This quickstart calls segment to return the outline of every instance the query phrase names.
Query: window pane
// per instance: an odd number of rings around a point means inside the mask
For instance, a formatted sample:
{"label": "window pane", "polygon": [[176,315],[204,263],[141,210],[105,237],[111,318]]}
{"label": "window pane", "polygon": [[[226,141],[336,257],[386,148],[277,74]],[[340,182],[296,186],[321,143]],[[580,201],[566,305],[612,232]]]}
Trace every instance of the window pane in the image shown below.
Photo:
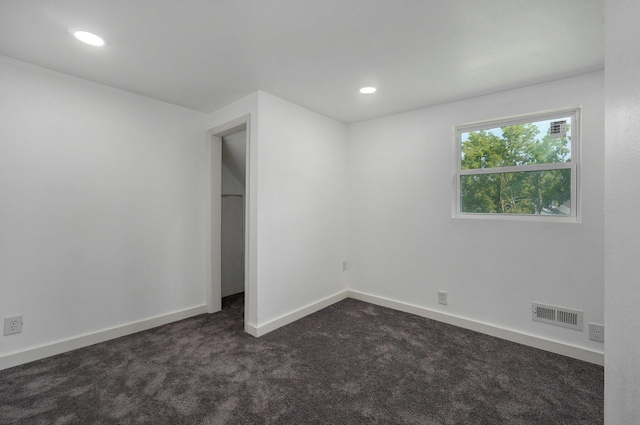
{"label": "window pane", "polygon": [[494,168],[535,164],[562,163],[571,161],[571,117],[548,120],[500,127],[461,133],[461,169],[466,170],[471,169]]}
{"label": "window pane", "polygon": [[555,170],[467,175],[461,176],[461,212],[466,213],[531,214],[552,215],[571,215],[571,169],[559,169]]}

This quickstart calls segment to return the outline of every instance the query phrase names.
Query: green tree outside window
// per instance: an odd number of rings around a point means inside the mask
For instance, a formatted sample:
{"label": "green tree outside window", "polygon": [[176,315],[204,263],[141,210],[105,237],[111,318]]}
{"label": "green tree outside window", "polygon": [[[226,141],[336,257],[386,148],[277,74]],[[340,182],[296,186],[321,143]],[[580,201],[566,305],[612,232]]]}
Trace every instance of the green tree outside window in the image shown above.
{"label": "green tree outside window", "polygon": [[[460,175],[460,212],[467,213],[571,215],[571,133],[570,118],[559,118],[567,122],[566,132],[560,135],[551,133],[550,121],[517,124],[475,131],[461,133],[460,141],[461,145],[460,170],[480,170],[472,173],[462,171]],[[513,167],[523,167],[523,171],[514,171]],[[508,172],[499,170],[506,167],[510,167]],[[549,167],[540,164],[557,164]]]}

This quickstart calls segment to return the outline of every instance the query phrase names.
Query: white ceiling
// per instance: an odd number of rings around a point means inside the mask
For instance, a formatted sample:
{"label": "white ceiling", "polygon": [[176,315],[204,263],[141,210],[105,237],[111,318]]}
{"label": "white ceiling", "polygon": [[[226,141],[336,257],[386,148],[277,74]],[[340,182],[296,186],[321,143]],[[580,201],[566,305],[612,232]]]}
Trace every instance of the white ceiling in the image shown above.
{"label": "white ceiling", "polygon": [[[211,112],[257,90],[263,90],[347,123],[598,70],[604,68],[603,0],[0,0],[0,54],[203,112]],[[108,38],[109,45],[102,49],[81,45],[66,32],[69,26],[86,27]],[[376,85],[379,93],[363,96],[356,91],[363,85]]]}

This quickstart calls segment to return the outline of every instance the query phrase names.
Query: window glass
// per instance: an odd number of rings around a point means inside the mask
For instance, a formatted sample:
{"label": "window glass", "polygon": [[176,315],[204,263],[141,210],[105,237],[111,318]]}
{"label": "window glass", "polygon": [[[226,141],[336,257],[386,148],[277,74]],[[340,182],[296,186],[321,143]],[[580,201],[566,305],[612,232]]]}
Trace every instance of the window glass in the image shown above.
{"label": "window glass", "polygon": [[[461,136],[461,169],[494,168],[512,166],[566,162],[571,162],[571,117],[566,117],[558,119],[518,124],[475,131],[463,132]],[[565,132],[558,132],[559,123],[564,123]],[[555,123],[553,129],[557,131],[553,133],[551,123]]]}
{"label": "window glass", "polygon": [[494,213],[517,214],[571,215],[571,174],[569,169],[560,169],[558,170],[535,171],[508,173],[499,173],[468,175],[461,176],[461,212],[466,213]]}
{"label": "window glass", "polygon": [[577,217],[577,163],[576,158],[578,109],[556,113],[532,115],[528,117],[492,121],[457,127],[458,163],[456,194],[456,215],[503,215]]}

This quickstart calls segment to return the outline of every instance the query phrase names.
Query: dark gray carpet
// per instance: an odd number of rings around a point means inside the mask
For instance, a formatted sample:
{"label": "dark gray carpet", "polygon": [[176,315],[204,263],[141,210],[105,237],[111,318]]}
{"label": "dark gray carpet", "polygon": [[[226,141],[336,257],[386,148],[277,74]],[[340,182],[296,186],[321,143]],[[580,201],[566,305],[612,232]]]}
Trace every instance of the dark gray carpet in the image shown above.
{"label": "dark gray carpet", "polygon": [[603,424],[603,368],[418,317],[350,299],[341,302],[258,339],[244,333],[242,322],[243,300],[240,295],[225,299],[223,312],[204,315],[10,369],[0,372],[0,424],[11,424],[313,424]]}

